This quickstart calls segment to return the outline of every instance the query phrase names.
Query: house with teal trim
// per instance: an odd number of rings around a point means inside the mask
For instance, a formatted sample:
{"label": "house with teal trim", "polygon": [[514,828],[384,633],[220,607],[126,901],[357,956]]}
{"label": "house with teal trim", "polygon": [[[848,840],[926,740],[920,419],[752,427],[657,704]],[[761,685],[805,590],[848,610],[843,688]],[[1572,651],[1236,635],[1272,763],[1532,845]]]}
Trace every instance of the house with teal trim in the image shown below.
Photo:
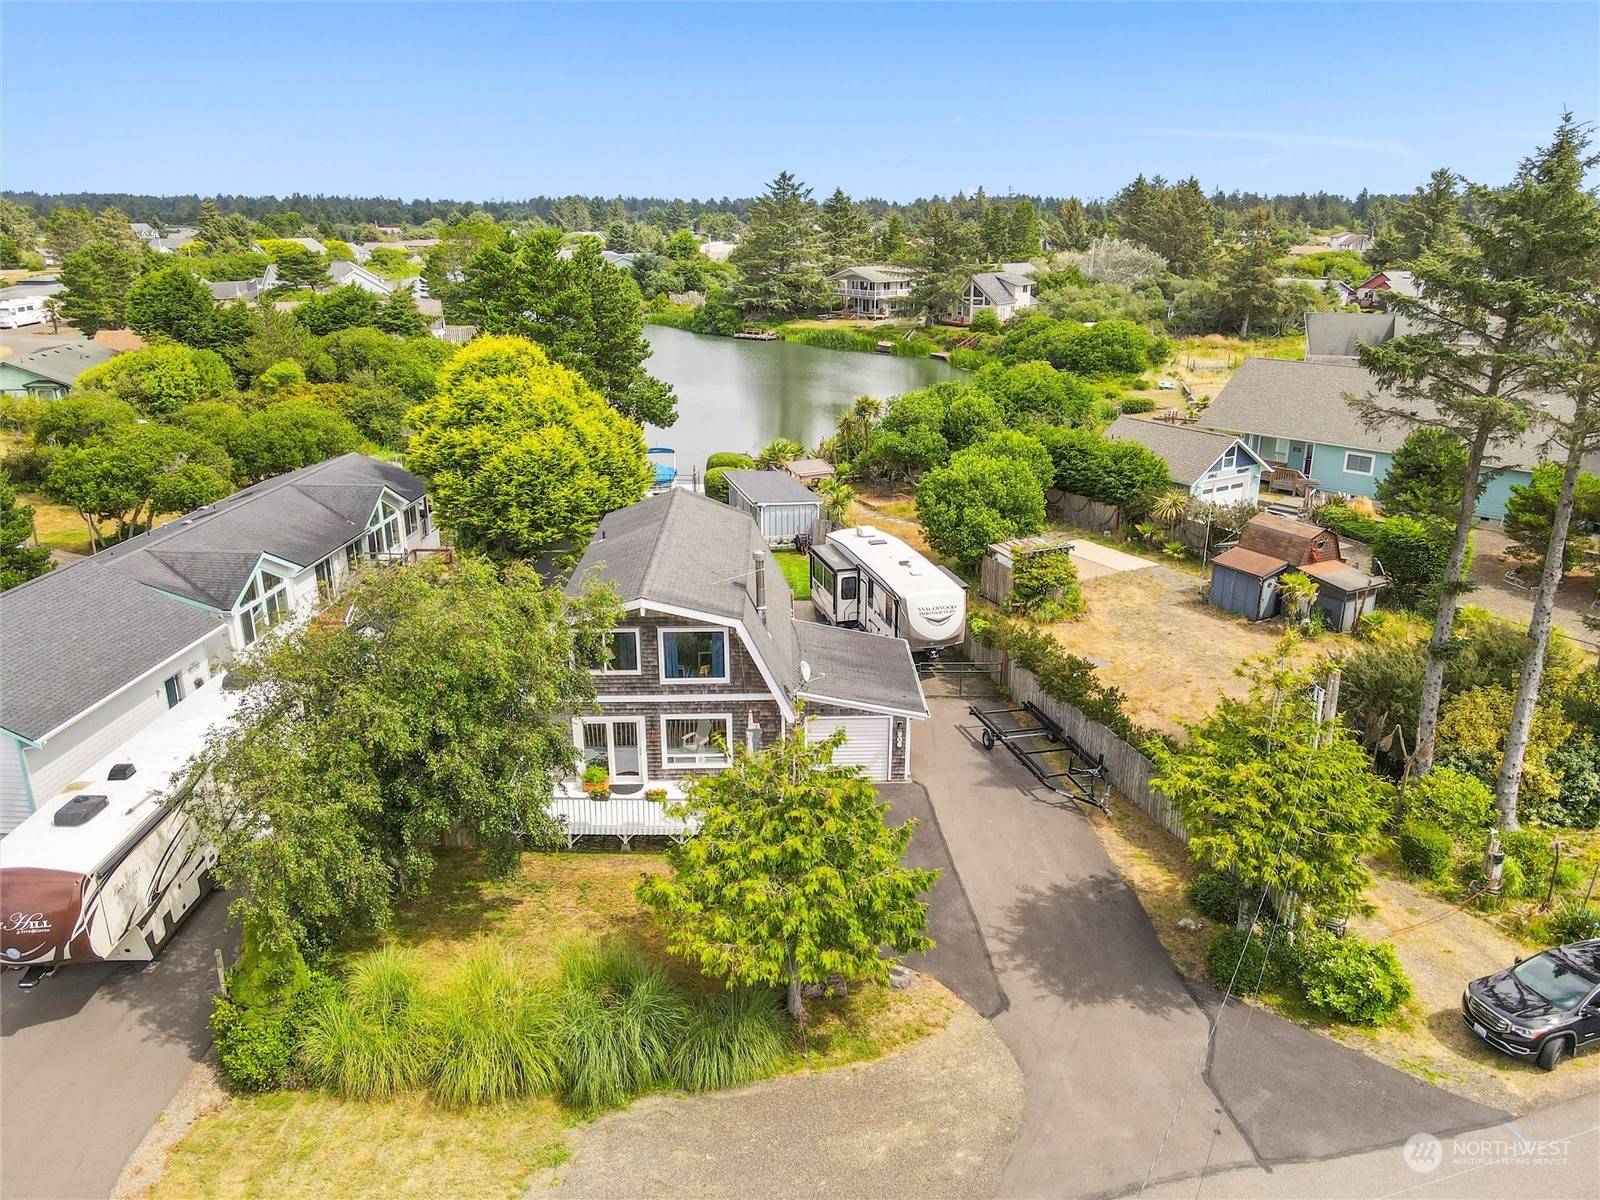
{"label": "house with teal trim", "polygon": [[[1266,462],[1290,466],[1311,478],[1321,493],[1373,497],[1410,429],[1399,424],[1368,429],[1348,399],[1370,395],[1398,409],[1407,403],[1383,391],[1371,374],[1357,364],[1249,358],[1196,421],[1198,426],[1239,436]],[[1551,431],[1539,422],[1518,442],[1493,449],[1491,466],[1500,471],[1484,488],[1476,510],[1480,518],[1503,519],[1513,485],[1528,483],[1533,468],[1544,459],[1543,446]],[[1543,407],[1554,418],[1570,414],[1570,401],[1553,395]],[[1418,410],[1417,418],[1425,420],[1429,414]]]}

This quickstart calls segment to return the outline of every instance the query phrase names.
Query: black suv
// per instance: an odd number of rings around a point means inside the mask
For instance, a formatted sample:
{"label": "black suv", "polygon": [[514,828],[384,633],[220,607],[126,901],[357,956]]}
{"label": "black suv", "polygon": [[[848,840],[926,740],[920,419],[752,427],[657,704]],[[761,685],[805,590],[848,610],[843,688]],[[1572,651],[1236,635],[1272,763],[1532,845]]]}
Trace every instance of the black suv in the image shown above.
{"label": "black suv", "polygon": [[1467,987],[1462,999],[1463,1017],[1477,1035],[1494,1048],[1520,1058],[1534,1058],[1543,1070],[1553,1070],[1563,1059],[1600,1043],[1600,938],[1559,946],[1517,963],[1511,969],[1473,981]]}

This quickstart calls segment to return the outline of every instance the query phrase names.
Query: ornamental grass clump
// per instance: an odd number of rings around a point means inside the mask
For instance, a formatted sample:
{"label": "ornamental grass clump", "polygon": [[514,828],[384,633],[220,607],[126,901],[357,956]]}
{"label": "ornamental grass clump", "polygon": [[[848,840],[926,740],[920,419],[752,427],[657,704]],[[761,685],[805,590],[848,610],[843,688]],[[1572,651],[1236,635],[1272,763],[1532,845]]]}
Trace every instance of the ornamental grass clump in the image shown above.
{"label": "ornamental grass clump", "polygon": [[329,992],[310,1012],[300,1032],[299,1060],[307,1081],[350,1099],[381,1099],[426,1082],[438,1050],[421,991],[419,967],[413,954],[389,946],[365,956],[352,969],[343,992]]}
{"label": "ornamental grass clump", "polygon": [[432,1087],[439,1100],[453,1106],[483,1104],[554,1091],[560,1081],[552,1006],[547,990],[529,985],[507,953],[486,943],[476,948],[453,974],[436,1002],[433,1025],[437,1048]]}
{"label": "ornamental grass clump", "polygon": [[695,1010],[684,1025],[670,1059],[672,1079],[681,1087],[690,1091],[709,1091],[738,1086],[772,1074],[785,1049],[785,1021],[777,995],[766,988],[737,988],[721,998]]}
{"label": "ornamental grass clump", "polygon": [[657,966],[646,964],[635,951],[613,946],[571,946],[562,954],[556,1002],[562,1098],[580,1109],[591,1110],[614,1107],[670,1078],[672,1050],[689,1016],[689,1007],[682,993]]}

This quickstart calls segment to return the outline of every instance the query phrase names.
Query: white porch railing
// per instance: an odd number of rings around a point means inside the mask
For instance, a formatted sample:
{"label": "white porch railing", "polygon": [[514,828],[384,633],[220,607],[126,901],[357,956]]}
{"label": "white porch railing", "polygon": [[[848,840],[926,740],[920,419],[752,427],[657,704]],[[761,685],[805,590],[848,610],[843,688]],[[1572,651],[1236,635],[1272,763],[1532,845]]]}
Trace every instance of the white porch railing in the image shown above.
{"label": "white porch railing", "polygon": [[640,797],[612,797],[602,802],[585,793],[567,794],[559,789],[550,802],[549,813],[562,825],[568,848],[572,847],[579,836],[609,836],[618,838],[625,849],[629,848],[632,838],[641,836],[669,838],[680,844],[696,832],[692,823],[669,816],[660,802]]}

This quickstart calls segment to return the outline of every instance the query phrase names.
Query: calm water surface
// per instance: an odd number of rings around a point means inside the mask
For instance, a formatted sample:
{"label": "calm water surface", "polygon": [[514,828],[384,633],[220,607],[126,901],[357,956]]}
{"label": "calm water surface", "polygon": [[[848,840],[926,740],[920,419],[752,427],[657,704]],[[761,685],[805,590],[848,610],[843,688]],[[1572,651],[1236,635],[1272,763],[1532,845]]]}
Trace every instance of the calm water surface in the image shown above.
{"label": "calm water surface", "polygon": [[964,374],[942,362],[817,348],[777,341],[762,342],[703,336],[659,325],[647,325],[644,331],[653,353],[644,365],[650,373],[672,385],[678,397],[678,421],[668,430],[645,427],[650,444],[674,447],[680,472],[703,468],[707,455],[720,450],[754,452],[781,435],[811,447],[834,431],[839,414],[863,393],[885,399]]}

